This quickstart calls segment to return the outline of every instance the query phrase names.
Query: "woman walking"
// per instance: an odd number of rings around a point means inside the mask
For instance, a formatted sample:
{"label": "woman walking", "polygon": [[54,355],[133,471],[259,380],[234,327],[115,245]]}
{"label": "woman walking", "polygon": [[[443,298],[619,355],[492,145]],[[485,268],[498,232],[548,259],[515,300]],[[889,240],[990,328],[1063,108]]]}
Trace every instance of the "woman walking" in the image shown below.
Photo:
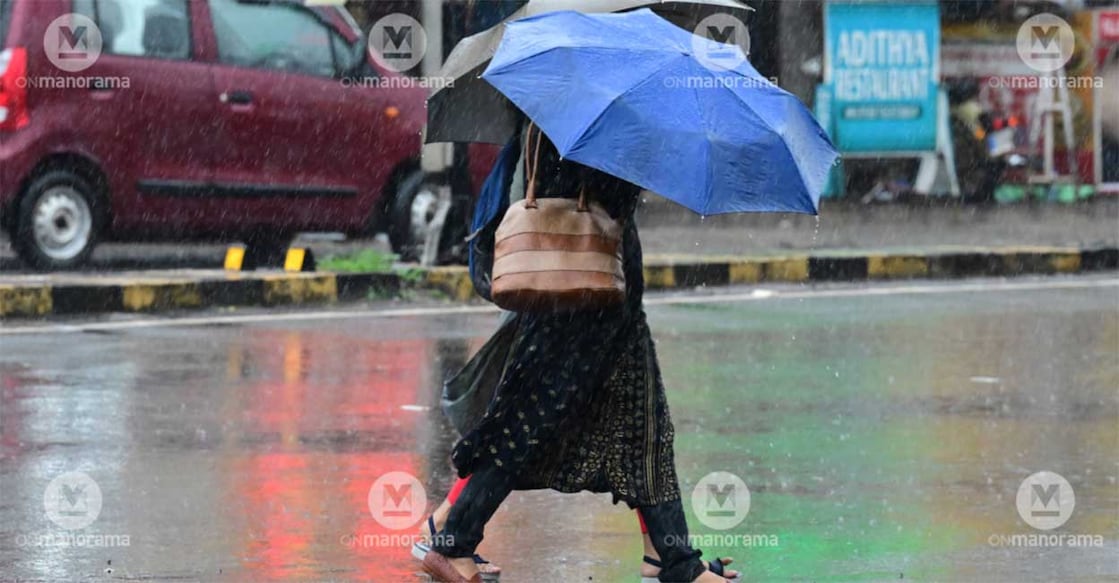
{"label": "woman walking", "polygon": [[424,570],[437,580],[457,583],[481,581],[473,558],[487,522],[512,490],[549,488],[564,492],[605,492],[639,510],[660,559],[660,581],[722,582],[727,580],[707,570],[697,550],[691,549],[673,459],[673,432],[661,376],[642,304],[644,288],[641,251],[634,219],[640,188],[580,164],[562,160],[547,138],[530,127],[523,141],[538,144],[531,160],[525,155],[525,183],[539,198],[571,197],[585,191],[623,226],[623,268],[626,285],[625,301],[617,306],[584,311],[519,313],[516,317],[517,336],[504,374],[483,419],[456,444],[451,457],[460,477],[470,476],[423,561]]}

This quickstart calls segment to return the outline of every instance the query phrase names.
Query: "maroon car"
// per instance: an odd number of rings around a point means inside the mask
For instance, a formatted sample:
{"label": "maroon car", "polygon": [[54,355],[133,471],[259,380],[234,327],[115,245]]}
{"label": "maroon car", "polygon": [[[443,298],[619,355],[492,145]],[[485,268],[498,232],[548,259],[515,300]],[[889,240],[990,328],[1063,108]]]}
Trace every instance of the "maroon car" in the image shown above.
{"label": "maroon car", "polygon": [[57,269],[82,265],[99,240],[243,240],[260,253],[282,249],[298,231],[338,231],[353,235],[396,223],[395,243],[406,246],[407,224],[425,196],[419,160],[425,91],[404,83],[378,82],[398,75],[378,67],[368,54],[362,35],[348,14],[339,7],[309,7],[291,1],[195,0],[0,0],[0,222],[23,261],[38,268]]}

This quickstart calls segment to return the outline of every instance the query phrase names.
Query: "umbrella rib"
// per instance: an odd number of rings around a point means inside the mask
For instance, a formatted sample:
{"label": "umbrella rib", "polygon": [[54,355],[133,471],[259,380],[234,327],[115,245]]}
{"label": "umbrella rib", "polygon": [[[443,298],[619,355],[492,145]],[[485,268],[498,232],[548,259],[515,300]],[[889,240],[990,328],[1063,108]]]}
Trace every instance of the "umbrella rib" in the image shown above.
{"label": "umbrella rib", "polygon": [[[795,161],[795,157],[790,150],[786,141],[784,132],[779,131],[763,116],[758,114],[756,110],[745,100],[743,96],[731,89],[727,88],[727,90],[749,109],[763,124],[781,138],[779,141],[784,154],[791,160]],[[807,190],[807,184],[801,166],[795,163],[792,164],[798,175],[802,184]],[[789,99],[798,99],[797,98],[779,89],[784,98]]]}
{"label": "umbrella rib", "polygon": [[[709,189],[714,180],[711,174],[711,144],[710,140],[704,140],[704,146],[706,150],[705,159],[709,161],[704,173],[705,183],[703,186],[704,197],[702,217],[708,215],[710,203]],[[700,105],[701,102],[698,87],[692,86],[692,91],[699,114],[698,116],[705,135],[708,131],[707,120]]]}

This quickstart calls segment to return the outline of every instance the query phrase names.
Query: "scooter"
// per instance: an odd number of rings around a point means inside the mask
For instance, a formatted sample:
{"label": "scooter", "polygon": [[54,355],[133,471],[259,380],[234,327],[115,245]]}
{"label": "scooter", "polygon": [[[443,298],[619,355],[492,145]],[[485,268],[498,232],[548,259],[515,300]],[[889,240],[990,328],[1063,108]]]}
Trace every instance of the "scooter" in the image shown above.
{"label": "scooter", "polygon": [[978,84],[971,80],[966,80],[949,89],[949,99],[951,110],[950,120],[957,175],[963,201],[989,205],[995,202],[995,192],[1009,172],[1026,166],[1029,159],[1017,152],[1017,140],[1022,121],[1016,116],[1002,116],[986,108],[979,100]]}

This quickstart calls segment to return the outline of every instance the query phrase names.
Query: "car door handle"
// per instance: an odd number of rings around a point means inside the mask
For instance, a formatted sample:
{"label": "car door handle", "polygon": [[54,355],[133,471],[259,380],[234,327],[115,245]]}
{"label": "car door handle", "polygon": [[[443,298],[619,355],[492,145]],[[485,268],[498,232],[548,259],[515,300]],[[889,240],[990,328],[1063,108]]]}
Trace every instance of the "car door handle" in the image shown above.
{"label": "car door handle", "polygon": [[220,99],[222,103],[227,103],[235,105],[250,105],[253,101],[253,96],[251,92],[242,90],[235,90],[220,94]]}

